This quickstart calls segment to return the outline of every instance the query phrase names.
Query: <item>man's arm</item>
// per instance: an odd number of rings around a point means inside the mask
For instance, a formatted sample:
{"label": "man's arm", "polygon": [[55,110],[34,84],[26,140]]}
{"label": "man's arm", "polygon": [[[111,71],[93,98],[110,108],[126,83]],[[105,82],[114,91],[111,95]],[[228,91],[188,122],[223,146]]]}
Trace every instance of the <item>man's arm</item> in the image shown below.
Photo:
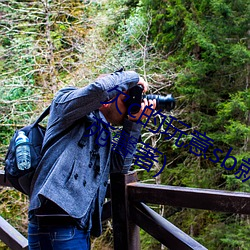
{"label": "man's arm", "polygon": [[124,120],[123,128],[121,134],[121,136],[118,141],[115,150],[111,150],[111,172],[119,172],[126,173],[128,172],[133,160],[134,153],[135,155],[137,142],[139,142],[141,133],[141,124],[138,124],[127,119]]}
{"label": "man's arm", "polygon": [[[148,116],[152,110],[156,108],[156,100],[149,100],[144,99],[141,105],[140,111],[133,117],[129,117],[124,120],[123,129],[121,134],[125,134],[125,138],[122,136],[120,137],[115,150],[111,152],[111,172],[116,172],[127,173],[132,165],[133,159],[136,152],[137,147],[137,143],[140,142],[141,136],[141,127],[142,127],[141,123],[137,123],[138,119],[145,119],[145,116],[140,117],[142,113]],[[144,110],[144,108],[151,105],[151,110],[149,109]],[[120,146],[118,145],[122,145],[122,149]]]}
{"label": "man's arm", "polygon": [[64,127],[68,123],[72,123],[77,120],[89,113],[97,109],[101,106],[101,102],[104,102],[113,98],[117,93],[116,91],[107,92],[116,86],[119,91],[125,91],[134,86],[139,82],[139,76],[136,72],[130,71],[124,71],[122,72],[116,72],[106,76],[102,78],[98,78],[95,82],[88,85],[88,86],[70,91],[65,93],[63,90],[58,92],[54,100],[55,105],[53,110],[63,119]]}

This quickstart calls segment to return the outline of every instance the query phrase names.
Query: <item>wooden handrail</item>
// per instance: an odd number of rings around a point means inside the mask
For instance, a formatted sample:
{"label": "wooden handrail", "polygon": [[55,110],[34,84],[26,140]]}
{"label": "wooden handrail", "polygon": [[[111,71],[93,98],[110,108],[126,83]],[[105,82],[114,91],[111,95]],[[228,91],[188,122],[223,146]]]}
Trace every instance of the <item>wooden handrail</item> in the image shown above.
{"label": "wooden handrail", "polygon": [[[134,203],[131,192],[131,187],[136,186],[137,176],[135,172],[132,172],[126,175],[120,174],[111,174],[111,191],[112,211],[114,243],[114,250],[136,250],[140,249],[139,238],[139,231],[137,225],[143,229],[162,243],[169,248],[175,250],[184,249],[182,250],[194,249],[205,250],[206,248],[156,213],[146,205],[141,203]],[[142,194],[147,197],[150,194]]]}
{"label": "wooden handrail", "polygon": [[207,249],[171,223],[165,219],[149,207],[142,203],[134,203],[130,208],[130,214],[133,219],[137,225],[143,229],[152,236],[170,249],[183,250],[188,250],[192,249],[201,250],[207,250]]}
{"label": "wooden handrail", "polygon": [[160,185],[145,184],[136,182],[128,184],[128,188],[129,200],[136,202],[140,202],[173,206],[208,210],[215,211],[236,213],[243,214],[250,214],[250,193],[225,191],[210,189],[191,188],[174,186]]}
{"label": "wooden handrail", "polygon": [[[188,249],[195,249],[204,250],[206,248],[176,227],[147,206],[143,203],[159,204],[164,205],[227,212],[245,214],[250,214],[250,193],[224,191],[209,189],[205,189],[182,187],[138,183],[135,171],[128,174],[111,174],[106,197],[112,199],[103,205],[103,209],[102,220],[104,221],[112,216],[113,221],[114,249],[125,250],[140,250],[139,226],[171,250]],[[27,239],[18,232],[0,216],[0,239],[14,250],[27,249]],[[0,186],[6,186],[11,187],[10,182],[4,182],[4,172],[0,169]]]}
{"label": "wooden handrail", "polygon": [[5,220],[0,216],[0,239],[8,246],[12,249],[17,250],[21,250],[28,249],[28,242],[26,238],[21,234]]}

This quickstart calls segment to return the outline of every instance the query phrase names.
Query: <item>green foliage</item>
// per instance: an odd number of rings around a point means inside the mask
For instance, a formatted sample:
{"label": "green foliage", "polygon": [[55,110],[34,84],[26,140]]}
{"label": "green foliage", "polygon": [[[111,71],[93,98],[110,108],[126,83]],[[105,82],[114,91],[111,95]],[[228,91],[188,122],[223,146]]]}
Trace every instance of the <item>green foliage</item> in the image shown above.
{"label": "green foliage", "polygon": [[[155,179],[152,177],[163,164],[163,156],[159,157],[159,166],[155,165],[149,172],[136,167],[140,180],[150,183],[250,192],[248,183],[236,178],[234,174],[238,169],[243,159],[249,159],[250,137],[250,119],[249,64],[250,60],[249,41],[250,0],[191,0],[170,0],[166,1],[156,0],[129,0],[90,2],[85,6],[82,1],[67,1],[59,4],[49,0],[47,9],[39,2],[17,2],[12,0],[0,2],[1,11],[6,14],[0,21],[0,91],[1,151],[3,156],[10,135],[19,123],[26,123],[34,118],[34,109],[42,103],[51,100],[52,94],[64,84],[82,85],[84,79],[99,73],[107,73],[124,66],[128,69],[135,69],[150,82],[150,92],[157,94],[173,93],[177,100],[177,108],[170,114],[190,126],[179,141],[187,144],[191,141],[194,130],[204,133],[215,141],[206,153],[206,160],[203,154],[200,158],[189,152],[189,148],[175,146],[179,133],[173,135],[171,139],[165,140],[160,132],[153,134],[147,129],[155,127],[150,123],[143,131],[143,140],[149,143],[167,156],[167,165],[160,176]],[[164,216],[177,226],[192,236],[209,249],[249,249],[249,216],[233,214],[226,214],[169,207],[165,207]],[[12,213],[10,203],[3,200],[2,215],[9,219],[14,213],[13,222],[23,220],[17,211],[15,201],[26,202],[23,197],[11,192],[8,199],[15,204]],[[220,166],[230,148],[234,148],[231,153],[237,160],[237,165],[231,172]],[[159,244],[141,230],[142,249],[160,249]],[[209,157],[214,158],[213,151],[216,147],[221,149],[218,163],[210,162]],[[233,166],[233,160],[228,158],[226,166]],[[177,122],[173,125],[180,129],[185,129]],[[110,241],[110,231],[108,227],[106,237]],[[161,132],[167,129],[167,124],[163,124]],[[101,239],[96,248],[106,240]],[[174,134],[173,128],[167,132]]]}
{"label": "green foliage", "polygon": [[199,241],[205,245],[209,242],[215,243],[208,249],[228,249],[226,250],[233,249],[242,249],[246,250],[250,248],[250,243],[248,238],[247,233],[249,229],[249,225],[247,221],[249,218],[246,216],[237,216],[233,215],[229,215],[223,220],[219,218],[215,221],[215,224],[212,224],[207,227],[206,232],[202,236],[197,238]]}
{"label": "green foliage", "polygon": [[[83,57],[84,38],[89,28],[85,16],[88,12],[88,8],[80,1],[67,1],[63,2],[53,1],[21,1],[9,0],[11,1],[0,1],[1,16],[0,23],[0,130],[0,169],[4,169],[4,158],[7,151],[7,147],[15,129],[22,127],[34,121],[38,115],[51,100],[54,93],[65,84],[69,84],[74,85],[79,79],[77,70],[82,69],[86,62]],[[27,222],[28,198],[19,192],[6,188],[0,188],[0,214],[23,234],[27,236]],[[0,249],[7,249],[1,241]]]}
{"label": "green foliage", "polygon": [[141,229],[140,232],[140,239],[141,249],[148,250],[150,250],[159,249],[160,245],[159,242],[158,242],[151,236],[146,233],[146,232]]}
{"label": "green foliage", "polygon": [[14,190],[6,189],[2,189],[1,187],[0,194],[0,212],[1,210],[0,215],[5,219],[20,232],[24,235],[27,236],[27,227],[28,205],[28,198],[24,195]]}
{"label": "green foliage", "polygon": [[[177,108],[172,115],[193,127],[182,138],[183,143],[189,143],[192,137],[190,133],[195,129],[207,135],[214,140],[214,146],[207,151],[207,158],[194,156],[186,149],[175,146],[178,134],[168,141],[164,141],[160,134],[152,135],[145,129],[143,138],[150,142],[168,157],[168,163],[171,162],[156,181],[167,184],[193,187],[216,188],[249,192],[249,185],[236,178],[234,174],[238,169],[243,159],[247,160],[249,153],[249,121],[249,68],[250,54],[248,46],[249,42],[248,34],[250,17],[249,15],[250,5],[249,1],[232,1],[226,0],[212,1],[180,1],[176,0],[162,1],[141,0],[139,4],[135,9],[131,8],[129,16],[117,16],[119,25],[115,28],[118,44],[115,48],[123,43],[121,58],[128,57],[134,59],[126,62],[134,68],[144,66],[148,76],[153,72],[162,73],[171,70],[175,76],[174,83],[168,91],[172,91],[178,97]],[[240,227],[234,220],[227,219],[231,217],[211,213],[207,214],[195,215],[195,224],[193,220],[194,212],[183,210],[181,216],[171,217],[174,223],[187,231],[192,227],[196,227],[194,236],[210,249],[249,249],[249,241],[246,236],[249,222],[245,223],[239,218]],[[237,164],[233,171],[228,171],[220,166],[230,147],[234,149],[230,152],[237,160]],[[153,183],[152,176],[155,172],[154,168],[149,174],[145,171],[139,173],[141,179]],[[216,147],[222,150],[219,154],[219,161],[216,165],[210,161],[209,157],[213,157],[213,151]],[[229,158],[226,162],[228,167],[233,165],[233,160]],[[159,86],[163,95],[164,88],[160,85],[151,88],[156,91]],[[147,49],[147,55],[146,59],[142,57],[145,46]],[[235,236],[231,235],[235,228]],[[167,128],[164,124],[162,131]],[[145,40],[145,27],[147,31]],[[141,61],[137,57],[141,55]]]}

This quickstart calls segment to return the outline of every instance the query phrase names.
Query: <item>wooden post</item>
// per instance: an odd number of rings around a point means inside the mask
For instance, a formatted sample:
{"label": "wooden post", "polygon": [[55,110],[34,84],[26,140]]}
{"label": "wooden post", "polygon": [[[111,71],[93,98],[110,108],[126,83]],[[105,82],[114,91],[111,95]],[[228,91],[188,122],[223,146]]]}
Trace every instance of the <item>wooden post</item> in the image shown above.
{"label": "wooden post", "polygon": [[114,250],[140,250],[140,241],[139,228],[131,219],[129,215],[129,206],[127,190],[127,183],[137,182],[137,175],[134,171],[130,173],[126,174],[115,173],[110,175],[111,184],[111,191],[112,213],[113,226],[114,246]]}

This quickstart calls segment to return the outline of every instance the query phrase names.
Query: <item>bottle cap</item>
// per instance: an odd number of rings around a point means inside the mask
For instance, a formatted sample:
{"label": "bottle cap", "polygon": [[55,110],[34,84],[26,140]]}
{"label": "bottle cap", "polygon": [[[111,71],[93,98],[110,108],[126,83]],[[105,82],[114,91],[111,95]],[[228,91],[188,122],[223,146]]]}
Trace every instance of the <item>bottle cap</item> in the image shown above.
{"label": "bottle cap", "polygon": [[18,135],[15,141],[16,145],[17,146],[22,143],[29,143],[29,138],[26,136],[24,131],[20,131],[19,130]]}

